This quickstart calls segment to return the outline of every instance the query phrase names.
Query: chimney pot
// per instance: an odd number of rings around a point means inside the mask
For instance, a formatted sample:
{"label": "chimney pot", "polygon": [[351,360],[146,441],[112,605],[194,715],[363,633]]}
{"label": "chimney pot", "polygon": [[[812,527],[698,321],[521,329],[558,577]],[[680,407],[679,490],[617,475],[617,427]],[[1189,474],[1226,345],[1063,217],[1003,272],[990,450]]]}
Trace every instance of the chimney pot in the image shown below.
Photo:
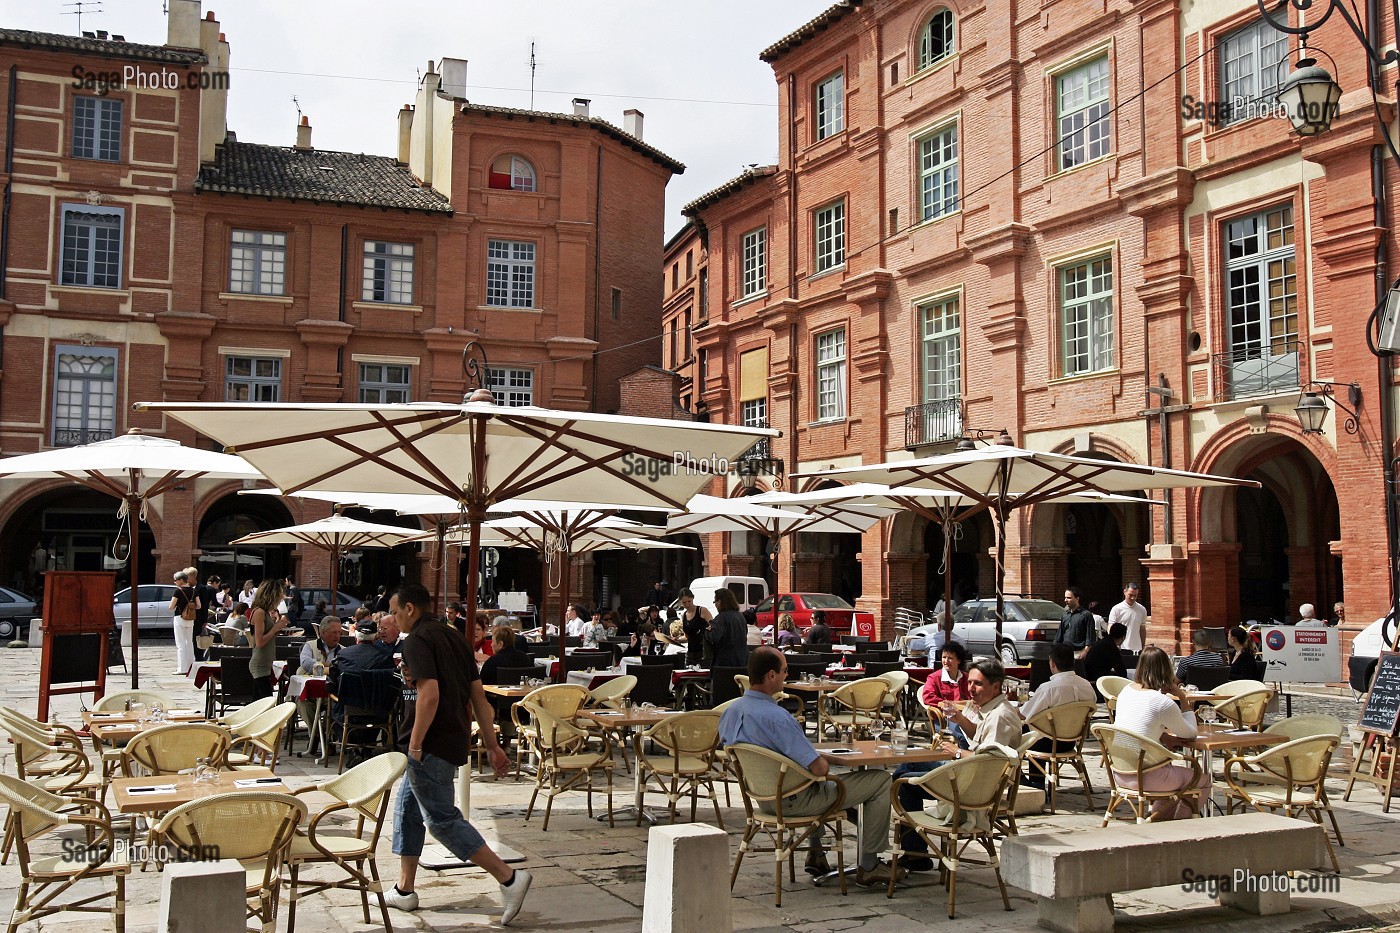
{"label": "chimney pot", "polygon": [[643,138],[643,125],[644,115],[641,111],[634,108],[625,110],[623,116],[623,131],[639,140]]}
{"label": "chimney pot", "polygon": [[574,98],[572,102],[573,104],[573,112],[576,117],[589,118],[589,111],[590,99],[580,98]]}
{"label": "chimney pot", "polygon": [[313,148],[311,144],[311,138],[312,128],[309,122],[309,117],[303,115],[297,128],[296,140],[296,144],[295,148],[303,150],[309,150]]}
{"label": "chimney pot", "polygon": [[464,59],[445,57],[440,62],[441,77],[440,90],[454,99],[465,99],[468,67],[468,61]]}

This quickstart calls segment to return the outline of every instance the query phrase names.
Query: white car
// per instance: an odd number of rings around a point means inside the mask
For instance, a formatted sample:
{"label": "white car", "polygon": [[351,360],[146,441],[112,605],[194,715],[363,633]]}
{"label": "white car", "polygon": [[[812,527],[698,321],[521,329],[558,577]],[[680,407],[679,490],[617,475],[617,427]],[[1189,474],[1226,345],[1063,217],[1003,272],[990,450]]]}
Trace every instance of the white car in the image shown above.
{"label": "white car", "polygon": [[[1005,613],[1000,642],[997,642],[994,617],[995,599],[970,600],[957,607],[953,612],[954,632],[975,656],[998,656],[1004,665],[1013,666],[1027,661],[1046,659],[1057,635],[1064,608],[1047,600],[1018,597],[1004,598]],[[909,636],[931,636],[938,626],[936,622],[910,629]]]}
{"label": "white car", "polygon": [[1376,620],[1356,635],[1352,645],[1352,653],[1348,662],[1349,682],[1353,689],[1359,693],[1365,693],[1369,688],[1381,651],[1392,643],[1395,636],[1394,620],[1389,615]]}

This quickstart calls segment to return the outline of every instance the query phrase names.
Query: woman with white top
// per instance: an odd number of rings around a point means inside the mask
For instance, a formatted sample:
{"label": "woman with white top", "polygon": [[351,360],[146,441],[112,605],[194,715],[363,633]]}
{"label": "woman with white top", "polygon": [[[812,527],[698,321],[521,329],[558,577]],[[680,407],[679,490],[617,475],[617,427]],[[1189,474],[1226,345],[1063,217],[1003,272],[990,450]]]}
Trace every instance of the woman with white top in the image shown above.
{"label": "woman with white top", "polygon": [[[1164,731],[1186,740],[1197,736],[1196,718],[1185,691],[1173,672],[1169,657],[1161,648],[1150,646],[1143,650],[1136,667],[1136,681],[1118,694],[1114,726],[1160,742]],[[1187,787],[1192,780],[1193,770],[1183,765],[1169,764],[1150,771],[1144,776],[1145,786],[1139,789],[1153,792],[1177,790]],[[1189,803],[1179,802],[1168,813],[1169,801],[1161,801],[1153,805],[1154,819],[1161,820],[1189,818],[1194,812]],[[1115,771],[1115,777],[1124,787],[1137,788],[1137,775]],[[1202,800],[1209,799],[1211,775],[1203,772],[1197,784],[1202,790]],[[1124,746],[1133,747],[1132,740],[1122,739]]]}

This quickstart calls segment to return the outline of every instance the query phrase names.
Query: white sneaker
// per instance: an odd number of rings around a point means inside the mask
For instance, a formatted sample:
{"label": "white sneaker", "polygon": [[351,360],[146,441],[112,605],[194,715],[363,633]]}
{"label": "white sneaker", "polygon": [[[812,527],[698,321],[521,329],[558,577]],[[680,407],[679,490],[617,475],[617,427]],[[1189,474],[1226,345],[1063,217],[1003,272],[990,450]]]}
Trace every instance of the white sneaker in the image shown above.
{"label": "white sneaker", "polygon": [[419,905],[419,900],[416,892],[400,893],[395,885],[391,885],[389,890],[384,893],[384,898],[387,905],[405,911],[415,911]]}
{"label": "white sneaker", "polygon": [[510,885],[501,884],[503,907],[501,922],[503,926],[508,925],[519,913],[532,882],[532,876],[528,870],[522,869],[515,870],[514,882]]}

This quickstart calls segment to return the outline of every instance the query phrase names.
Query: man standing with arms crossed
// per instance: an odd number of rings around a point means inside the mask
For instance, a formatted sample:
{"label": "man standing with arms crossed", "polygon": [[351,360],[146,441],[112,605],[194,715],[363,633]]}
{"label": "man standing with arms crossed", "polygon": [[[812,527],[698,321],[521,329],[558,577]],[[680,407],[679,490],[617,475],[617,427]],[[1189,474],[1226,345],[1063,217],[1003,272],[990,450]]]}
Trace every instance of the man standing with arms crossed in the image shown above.
{"label": "man standing with arms crossed", "polygon": [[473,712],[496,774],[504,776],[510,763],[495,738],[492,709],[481,685],[473,651],[460,634],[429,613],[432,599],[424,586],[407,583],[390,598],[390,608],[400,629],[409,636],[401,643],[405,673],[416,687],[417,695],[404,724],[408,759],[407,771],[395,804],[392,851],[401,857],[400,882],[384,895],[387,904],[407,911],[418,909],[418,897],[413,888],[424,841],[424,826],[457,857],[483,868],[500,883],[503,902],[502,925],[507,925],[517,916],[533,879],[527,870],[514,870],[497,856],[454,804],[454,771],[469,760],[468,745]]}

